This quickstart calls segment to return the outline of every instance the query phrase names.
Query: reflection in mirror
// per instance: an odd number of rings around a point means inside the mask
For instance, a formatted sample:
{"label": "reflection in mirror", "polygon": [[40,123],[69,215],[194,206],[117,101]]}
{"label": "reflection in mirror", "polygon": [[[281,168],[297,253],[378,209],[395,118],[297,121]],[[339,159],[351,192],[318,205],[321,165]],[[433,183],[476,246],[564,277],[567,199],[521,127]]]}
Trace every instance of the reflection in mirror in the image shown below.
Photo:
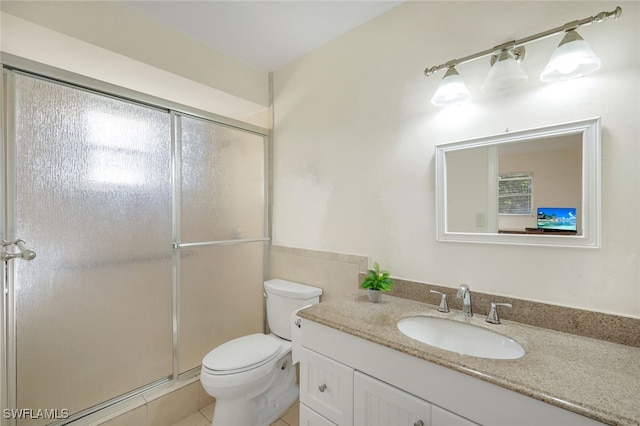
{"label": "reflection in mirror", "polygon": [[599,238],[599,119],[583,121],[436,146],[438,224],[438,240],[449,241],[483,242],[597,247]]}

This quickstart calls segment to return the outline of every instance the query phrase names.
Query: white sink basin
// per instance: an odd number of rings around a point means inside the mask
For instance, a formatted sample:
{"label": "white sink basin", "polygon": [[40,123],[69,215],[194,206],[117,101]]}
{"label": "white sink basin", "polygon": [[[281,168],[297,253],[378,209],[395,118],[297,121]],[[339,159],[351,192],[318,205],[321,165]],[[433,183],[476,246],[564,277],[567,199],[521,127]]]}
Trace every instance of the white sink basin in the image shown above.
{"label": "white sink basin", "polygon": [[516,359],[522,357],[525,353],[523,347],[514,340],[500,334],[471,324],[433,317],[416,316],[403,319],[397,323],[398,329],[407,336],[426,344],[457,353],[483,358],[498,359]]}

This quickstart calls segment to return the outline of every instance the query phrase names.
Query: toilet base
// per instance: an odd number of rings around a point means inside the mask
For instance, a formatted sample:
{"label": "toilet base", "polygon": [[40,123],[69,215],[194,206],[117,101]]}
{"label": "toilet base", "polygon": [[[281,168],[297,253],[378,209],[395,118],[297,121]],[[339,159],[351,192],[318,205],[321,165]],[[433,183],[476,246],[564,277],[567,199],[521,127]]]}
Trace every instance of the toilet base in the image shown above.
{"label": "toilet base", "polygon": [[289,407],[298,399],[298,388],[291,389],[279,402],[270,405],[266,405],[260,408],[256,407],[255,401],[249,400],[241,400],[225,401],[221,404],[216,403],[212,426],[269,426],[284,414]]}
{"label": "toilet base", "polygon": [[268,426],[280,417],[298,398],[299,390],[296,384],[296,370],[291,361],[291,354],[289,351],[279,362],[271,384],[267,387],[266,391],[251,399],[240,398],[227,400],[218,398],[215,406],[212,426]]}
{"label": "toilet base", "polygon": [[297,385],[293,388],[288,390],[287,394],[281,396],[277,403],[265,406],[260,412],[258,423],[259,426],[269,426],[285,413],[297,399],[299,395],[299,391]]}

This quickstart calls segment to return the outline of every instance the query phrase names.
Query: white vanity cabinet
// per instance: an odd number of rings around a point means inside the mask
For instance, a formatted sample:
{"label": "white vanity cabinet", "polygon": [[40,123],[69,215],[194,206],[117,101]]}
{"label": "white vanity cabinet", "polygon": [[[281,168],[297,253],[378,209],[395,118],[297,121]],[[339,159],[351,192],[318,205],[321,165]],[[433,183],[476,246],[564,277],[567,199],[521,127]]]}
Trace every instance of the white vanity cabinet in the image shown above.
{"label": "white vanity cabinet", "polygon": [[354,377],[354,424],[358,425],[379,426],[392,425],[413,426],[429,426],[431,422],[431,404],[425,401],[360,372],[355,372]]}
{"label": "white vanity cabinet", "polygon": [[302,424],[333,424],[343,426],[353,426],[353,379],[354,369],[307,349],[302,349],[300,363],[300,402],[331,422],[327,423],[318,423],[319,418],[310,423],[306,420]]}
{"label": "white vanity cabinet", "polygon": [[406,426],[471,426],[475,424],[413,395],[308,349],[303,349],[300,364],[300,424],[307,426],[387,426],[391,425]]}
{"label": "white vanity cabinet", "polygon": [[300,412],[299,425],[302,426],[336,426],[335,424],[319,414],[307,406],[303,403],[301,403],[299,408]]}
{"label": "white vanity cabinet", "polygon": [[354,375],[354,425],[381,426],[397,425],[402,426],[476,426],[476,424],[443,409],[415,396],[360,372],[356,371]]}
{"label": "white vanity cabinet", "polygon": [[301,325],[300,386],[300,426],[434,426],[511,425],[527,426],[554,425],[591,426],[603,424],[594,420],[541,401],[370,341],[303,318]]}
{"label": "white vanity cabinet", "polygon": [[451,412],[434,405],[432,407],[431,418],[432,426],[476,426],[477,424],[461,417]]}

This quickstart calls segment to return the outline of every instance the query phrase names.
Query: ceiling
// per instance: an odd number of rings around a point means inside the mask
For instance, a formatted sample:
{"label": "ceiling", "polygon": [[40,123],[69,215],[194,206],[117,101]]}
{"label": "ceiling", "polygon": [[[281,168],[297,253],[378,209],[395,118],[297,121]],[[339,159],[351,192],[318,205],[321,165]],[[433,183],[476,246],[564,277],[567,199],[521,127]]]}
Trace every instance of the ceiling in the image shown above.
{"label": "ceiling", "polygon": [[263,71],[273,71],[299,57],[402,3],[405,0],[357,0],[353,1],[331,0],[292,0],[284,1],[262,0],[253,1],[237,0],[222,1],[214,0],[201,1],[181,0],[148,0],[144,1],[124,1],[130,6],[239,60]]}

